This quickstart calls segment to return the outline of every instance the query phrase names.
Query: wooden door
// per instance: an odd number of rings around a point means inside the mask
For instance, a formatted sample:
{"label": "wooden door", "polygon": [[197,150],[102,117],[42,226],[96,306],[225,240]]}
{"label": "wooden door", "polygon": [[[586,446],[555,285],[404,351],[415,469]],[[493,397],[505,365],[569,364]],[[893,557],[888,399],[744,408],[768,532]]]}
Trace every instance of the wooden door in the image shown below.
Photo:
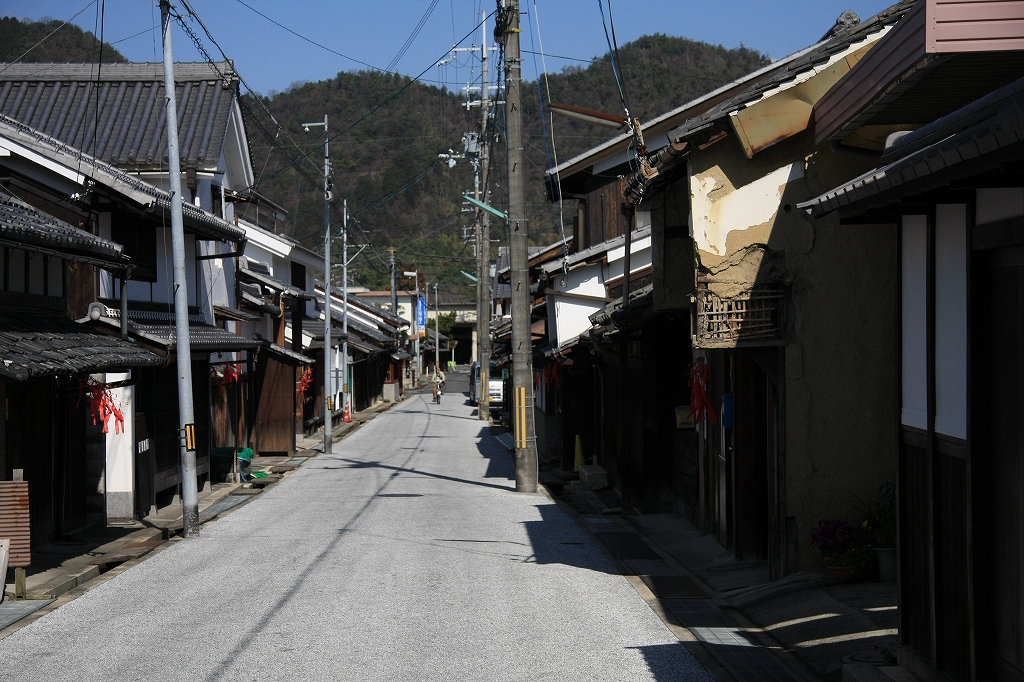
{"label": "wooden door", "polygon": [[976,677],[1019,682],[1024,679],[1024,492],[1024,357],[1024,247],[1014,247],[983,252],[975,258],[972,275],[972,391],[972,460],[974,481],[975,615],[978,648]]}
{"label": "wooden door", "polygon": [[261,454],[272,452],[293,452],[295,448],[294,412],[295,408],[295,370],[293,365],[282,362],[267,353],[260,361],[259,380],[256,426],[256,450]]}

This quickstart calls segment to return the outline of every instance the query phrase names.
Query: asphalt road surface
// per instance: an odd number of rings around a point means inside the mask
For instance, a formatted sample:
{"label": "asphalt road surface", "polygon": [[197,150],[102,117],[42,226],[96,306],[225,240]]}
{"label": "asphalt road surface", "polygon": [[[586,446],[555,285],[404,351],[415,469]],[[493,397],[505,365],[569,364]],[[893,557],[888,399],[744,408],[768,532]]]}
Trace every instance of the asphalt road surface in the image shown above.
{"label": "asphalt road surface", "polygon": [[513,457],[491,438],[465,399],[465,374],[452,376],[440,406],[431,404],[430,394],[412,396],[368,424],[247,505],[204,528],[199,539],[179,542],[1,641],[0,679],[22,682],[68,680],[704,680],[711,679],[578,526],[544,495],[515,494]]}

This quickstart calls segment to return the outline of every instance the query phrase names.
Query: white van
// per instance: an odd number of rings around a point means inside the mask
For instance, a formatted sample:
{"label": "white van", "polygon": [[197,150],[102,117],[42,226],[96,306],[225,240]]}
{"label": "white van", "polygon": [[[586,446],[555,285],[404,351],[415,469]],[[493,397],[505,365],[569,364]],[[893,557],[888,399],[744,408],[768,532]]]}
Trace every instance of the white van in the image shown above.
{"label": "white van", "polygon": [[[504,384],[501,371],[496,368],[495,363],[491,362],[488,378],[489,401],[492,407],[499,407],[503,402],[503,388]],[[480,390],[480,362],[475,362],[471,364],[470,375],[470,405],[478,405],[481,397]]]}

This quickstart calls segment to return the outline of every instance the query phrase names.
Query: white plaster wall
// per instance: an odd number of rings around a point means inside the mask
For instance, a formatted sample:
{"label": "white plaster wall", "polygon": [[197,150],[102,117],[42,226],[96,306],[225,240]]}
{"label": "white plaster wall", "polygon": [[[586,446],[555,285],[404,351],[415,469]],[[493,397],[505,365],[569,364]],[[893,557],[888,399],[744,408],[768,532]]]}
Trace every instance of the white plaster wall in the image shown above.
{"label": "white plaster wall", "polygon": [[927,430],[927,295],[927,229],[925,216],[904,216],[902,230],[902,389],[902,424]]}
{"label": "white plaster wall", "polygon": [[693,236],[698,249],[710,253],[723,256],[727,254],[727,238],[732,231],[746,229],[767,223],[773,219],[780,208],[783,194],[788,183],[803,177],[803,162],[797,162],[779,168],[752,182],[729,192],[711,175],[691,175],[691,197],[692,207],[691,220]]}
{"label": "white plaster wall", "polygon": [[963,439],[967,438],[967,254],[967,226],[966,205],[936,205],[935,262],[935,393],[935,430],[939,433]]}
{"label": "white plaster wall", "polygon": [[[548,318],[554,320],[554,342],[561,346],[591,327],[589,316],[604,306],[605,292],[602,265],[591,264],[584,267],[570,271],[562,285],[562,279],[556,275],[554,282],[556,292],[574,294],[574,297],[560,296],[556,293],[549,296],[554,313]],[[577,296],[593,297],[590,301]],[[649,248],[647,250],[649,263]]]}
{"label": "white plaster wall", "polygon": [[[114,423],[114,417],[110,418],[109,431],[105,436],[105,493],[107,500],[106,508],[108,517],[122,518],[131,517],[134,499],[134,470],[135,424],[134,386],[127,386],[110,390],[113,400],[124,416],[124,431],[117,435]],[[128,380],[132,377],[130,373],[111,373],[105,375],[104,381],[109,384]]]}

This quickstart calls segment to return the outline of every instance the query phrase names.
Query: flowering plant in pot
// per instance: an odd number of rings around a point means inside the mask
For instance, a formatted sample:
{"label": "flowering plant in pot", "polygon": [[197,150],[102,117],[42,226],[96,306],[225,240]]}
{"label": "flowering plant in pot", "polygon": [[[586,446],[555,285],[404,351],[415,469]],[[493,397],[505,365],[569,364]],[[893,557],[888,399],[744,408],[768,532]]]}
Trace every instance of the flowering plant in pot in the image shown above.
{"label": "flowering plant in pot", "polygon": [[871,529],[867,522],[859,526],[851,526],[847,521],[840,519],[825,519],[820,521],[811,534],[811,540],[823,558],[827,570],[840,582],[849,582],[865,578],[874,567],[875,557],[870,538]]}
{"label": "flowering plant in pot", "polygon": [[872,542],[879,566],[880,577],[887,582],[894,582],[896,578],[895,548],[896,542],[896,497],[895,480],[890,478],[879,487],[869,502],[869,506],[867,510],[867,521],[873,532]]}

